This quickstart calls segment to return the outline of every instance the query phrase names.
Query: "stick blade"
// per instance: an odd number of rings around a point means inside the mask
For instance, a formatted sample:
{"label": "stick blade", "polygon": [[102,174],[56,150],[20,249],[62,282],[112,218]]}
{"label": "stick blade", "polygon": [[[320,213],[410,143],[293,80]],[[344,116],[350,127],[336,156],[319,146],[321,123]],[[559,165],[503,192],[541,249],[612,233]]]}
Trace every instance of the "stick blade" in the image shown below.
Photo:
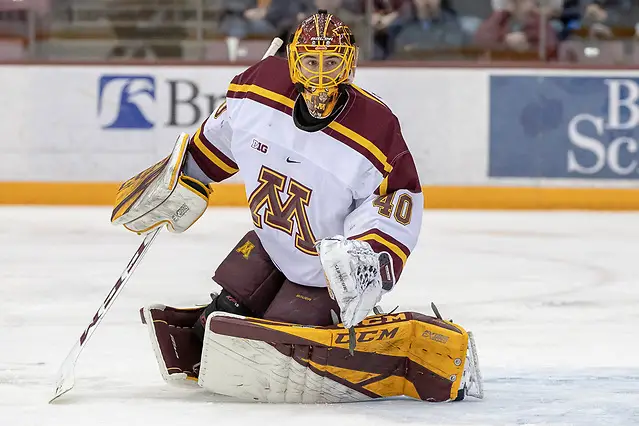
{"label": "stick blade", "polygon": [[50,403],[69,391],[75,386],[75,377],[74,370],[76,361],[82,348],[78,341],[72,349],[58,371],[57,378],[55,383],[56,387],[53,396],[48,403]]}
{"label": "stick blade", "polygon": [[59,371],[59,376],[56,382],[56,386],[55,391],[53,397],[48,401],[51,403],[61,396],[68,392],[74,387],[75,383],[75,379],[73,369],[69,370],[64,368]]}

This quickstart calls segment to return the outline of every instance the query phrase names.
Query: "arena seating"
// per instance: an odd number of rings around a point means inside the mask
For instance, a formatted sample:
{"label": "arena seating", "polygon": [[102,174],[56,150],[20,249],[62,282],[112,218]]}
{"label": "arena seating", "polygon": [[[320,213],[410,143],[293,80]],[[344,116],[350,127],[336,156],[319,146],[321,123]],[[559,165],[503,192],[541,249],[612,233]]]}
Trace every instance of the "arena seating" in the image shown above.
{"label": "arena seating", "polygon": [[[30,56],[36,59],[82,60],[139,59],[149,60],[170,59],[224,61],[229,59],[228,45],[219,28],[220,19],[223,13],[223,0],[0,0],[0,60],[14,60]],[[556,61],[578,64],[608,64],[612,65],[639,64],[639,39],[633,26],[610,26],[610,39],[594,34],[590,26],[573,30],[568,39],[559,45]],[[419,51],[408,49],[394,54],[391,58],[399,60],[533,61],[538,59],[535,52],[488,52],[470,45],[462,48]],[[464,0],[449,0],[452,6],[460,16],[473,16],[483,19],[491,14],[490,1]],[[237,52],[237,59],[251,61],[258,59],[270,41],[270,37],[241,40]]]}

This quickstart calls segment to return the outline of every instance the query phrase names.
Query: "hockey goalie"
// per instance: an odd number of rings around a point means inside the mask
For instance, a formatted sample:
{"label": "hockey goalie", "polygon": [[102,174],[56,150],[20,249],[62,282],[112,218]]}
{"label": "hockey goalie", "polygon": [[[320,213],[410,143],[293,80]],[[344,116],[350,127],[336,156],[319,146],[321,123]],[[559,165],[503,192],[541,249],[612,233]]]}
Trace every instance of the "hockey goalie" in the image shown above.
{"label": "hockey goalie", "polygon": [[287,58],[268,57],[233,78],[225,101],[192,136],[180,135],[170,155],[120,186],[111,222],[141,234],[163,225],[176,234],[186,231],[205,211],[210,197],[215,197],[213,184],[240,172],[254,225],[217,267],[212,278],[222,289],[207,305],[187,309],[154,304],[141,310],[163,378],[170,384],[198,385],[208,391],[250,401],[315,403],[358,401],[402,395],[428,401],[461,400],[465,395],[484,396],[472,334],[450,321],[414,312],[378,313],[376,307],[384,295],[394,289],[420,233],[423,197],[414,161],[401,133],[398,120],[382,100],[353,84],[358,52],[351,30],[335,16],[321,10],[303,21],[287,43]]}

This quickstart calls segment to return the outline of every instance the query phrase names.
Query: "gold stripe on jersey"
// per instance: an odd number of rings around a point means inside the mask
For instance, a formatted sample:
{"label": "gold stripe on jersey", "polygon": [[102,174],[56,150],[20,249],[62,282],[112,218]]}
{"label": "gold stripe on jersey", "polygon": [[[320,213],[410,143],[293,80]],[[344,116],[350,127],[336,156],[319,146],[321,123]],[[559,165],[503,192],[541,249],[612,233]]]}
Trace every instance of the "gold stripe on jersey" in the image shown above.
{"label": "gold stripe on jersey", "polygon": [[227,173],[232,175],[240,170],[226,163],[212,152],[204,143],[201,138],[201,127],[196,133],[193,139],[196,146],[209,160],[222,170]]}
{"label": "gold stripe on jersey", "polygon": [[359,87],[354,84],[351,84],[351,88],[352,87],[359,92],[365,96],[371,99],[388,108],[389,107],[385,104],[378,98]]}
{"label": "gold stripe on jersey", "polygon": [[280,94],[261,87],[254,84],[249,85],[249,84],[240,85],[236,84],[230,84],[228,90],[234,92],[252,92],[282,104],[290,108],[294,108],[295,101],[285,96]]}
{"label": "gold stripe on jersey", "polygon": [[385,172],[389,173],[392,171],[393,167],[388,163],[387,158],[381,151],[381,150],[370,141],[359,134],[337,122],[333,121],[329,125],[328,127],[338,132],[352,140],[372,154],[383,166]]}
{"label": "gold stripe on jersey", "polygon": [[214,119],[217,119],[227,108],[227,102],[225,99],[224,101],[217,109],[214,114]]}
{"label": "gold stripe on jersey", "polygon": [[[382,153],[380,149],[369,140],[352,130],[334,121],[327,126],[358,144],[371,153],[382,165],[386,173],[390,173],[393,168],[388,162],[387,157]],[[295,101],[285,96],[253,84],[246,84],[242,85],[234,84],[230,84],[228,90],[232,92],[252,92],[271,100],[275,101],[292,109],[294,107]]]}
{"label": "gold stripe on jersey", "polygon": [[388,175],[384,177],[379,187],[379,195],[383,196],[387,195],[388,191],[388,178],[389,176]]}
{"label": "gold stripe on jersey", "polygon": [[407,256],[405,252],[398,246],[379,235],[375,234],[367,234],[355,239],[363,241],[369,240],[373,240],[383,245],[389,249],[394,253],[402,260],[402,263],[404,266],[407,260]]}

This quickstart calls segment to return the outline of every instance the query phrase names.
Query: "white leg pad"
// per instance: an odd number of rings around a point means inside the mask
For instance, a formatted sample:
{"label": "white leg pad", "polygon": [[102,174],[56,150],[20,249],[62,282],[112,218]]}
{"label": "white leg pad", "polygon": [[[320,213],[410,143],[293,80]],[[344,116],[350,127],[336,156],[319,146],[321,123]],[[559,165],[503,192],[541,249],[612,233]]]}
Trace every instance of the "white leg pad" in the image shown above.
{"label": "white leg pad", "polygon": [[320,375],[281,352],[271,345],[262,341],[217,334],[210,330],[210,322],[215,316],[242,317],[225,313],[213,312],[207,320],[199,379],[199,385],[211,392],[246,400],[277,403],[317,403],[348,402],[370,400],[370,397]]}

